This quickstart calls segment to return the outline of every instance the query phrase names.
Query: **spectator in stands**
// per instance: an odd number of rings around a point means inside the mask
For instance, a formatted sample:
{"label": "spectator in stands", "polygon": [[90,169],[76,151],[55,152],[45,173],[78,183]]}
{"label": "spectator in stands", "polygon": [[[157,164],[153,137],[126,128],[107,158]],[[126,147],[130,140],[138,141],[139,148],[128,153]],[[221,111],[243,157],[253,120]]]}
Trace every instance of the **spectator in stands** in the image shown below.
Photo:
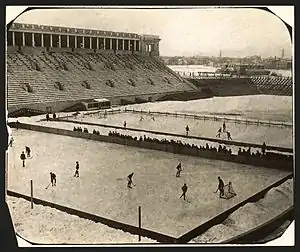
{"label": "spectator in stands", "polygon": [[20,158],[22,161],[22,166],[25,167],[25,161],[26,157],[24,152],[23,150],[21,156],[20,154]]}
{"label": "spectator in stands", "polygon": [[49,119],[49,113],[47,113],[46,116],[46,120],[48,123]]}
{"label": "spectator in stands", "polygon": [[189,130],[189,126],[187,124],[186,129],[186,134],[188,137]]}
{"label": "spectator in stands", "polygon": [[247,151],[247,154],[250,155],[251,155],[251,147],[249,147]]}

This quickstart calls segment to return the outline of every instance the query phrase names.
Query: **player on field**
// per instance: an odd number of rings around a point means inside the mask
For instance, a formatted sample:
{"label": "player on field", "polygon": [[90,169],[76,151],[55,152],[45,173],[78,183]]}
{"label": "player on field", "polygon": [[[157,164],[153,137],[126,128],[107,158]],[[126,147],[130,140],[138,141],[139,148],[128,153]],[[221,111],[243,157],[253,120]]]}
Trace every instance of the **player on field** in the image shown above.
{"label": "player on field", "polygon": [[216,136],[217,137],[221,138],[220,137],[222,131],[222,127],[220,127]]}
{"label": "player on field", "polygon": [[135,173],[130,173],[132,174],[129,174],[127,178],[128,178],[128,183],[127,187],[130,188],[132,188],[132,184],[133,184],[132,178],[134,174]]}
{"label": "player on field", "polygon": [[80,162],[76,161],[76,165],[75,170],[76,168],[75,172],[74,177],[79,177],[79,163]]}
{"label": "player on field", "polygon": [[180,173],[182,170],[181,163],[179,163],[176,168],[177,168],[176,177],[180,177]]}
{"label": "player on field", "polygon": [[186,193],[188,188],[186,184],[185,182],[183,186],[182,185],[182,190],[183,192],[181,196],[180,197],[181,199],[183,195],[185,201],[186,199]]}

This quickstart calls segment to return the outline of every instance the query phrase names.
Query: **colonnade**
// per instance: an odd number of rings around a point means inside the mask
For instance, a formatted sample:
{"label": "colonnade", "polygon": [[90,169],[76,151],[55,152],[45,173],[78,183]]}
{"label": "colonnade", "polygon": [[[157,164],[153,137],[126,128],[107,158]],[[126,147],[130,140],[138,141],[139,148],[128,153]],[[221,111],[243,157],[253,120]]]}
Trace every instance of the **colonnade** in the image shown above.
{"label": "colonnade", "polygon": [[64,34],[42,33],[37,33],[17,31],[8,31],[7,43],[8,45],[17,46],[47,47],[76,48],[96,49],[113,50],[141,51],[141,44],[139,39],[124,38],[112,37],[104,37],[80,35]]}

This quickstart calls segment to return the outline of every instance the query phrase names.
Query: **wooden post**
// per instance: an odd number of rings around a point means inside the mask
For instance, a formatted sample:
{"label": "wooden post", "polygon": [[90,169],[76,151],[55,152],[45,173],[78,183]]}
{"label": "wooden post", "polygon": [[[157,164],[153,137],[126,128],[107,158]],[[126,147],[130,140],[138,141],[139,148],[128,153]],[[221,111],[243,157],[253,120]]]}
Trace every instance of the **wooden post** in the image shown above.
{"label": "wooden post", "polygon": [[139,231],[139,241],[141,241],[141,206],[139,206],[138,209],[138,217]]}
{"label": "wooden post", "polygon": [[31,187],[31,209],[33,209],[33,180],[30,181]]}

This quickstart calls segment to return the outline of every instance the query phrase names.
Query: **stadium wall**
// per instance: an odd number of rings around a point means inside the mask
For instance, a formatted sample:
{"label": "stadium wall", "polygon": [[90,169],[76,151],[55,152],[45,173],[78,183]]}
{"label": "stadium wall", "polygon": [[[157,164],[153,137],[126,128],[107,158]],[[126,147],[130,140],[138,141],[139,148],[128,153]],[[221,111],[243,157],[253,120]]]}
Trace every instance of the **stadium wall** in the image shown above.
{"label": "stadium wall", "polygon": [[[205,158],[225,161],[244,164],[256,166],[260,166],[268,168],[286,170],[293,171],[293,161],[277,160],[262,159],[258,157],[246,156],[233,155],[221,153],[202,150],[169,144],[160,143],[143,141],[139,141],[110,136],[100,135],[89,133],[68,130],[48,127],[36,125],[27,124],[23,123],[19,123],[19,128],[36,131],[67,136],[80,138],[106,142],[129,146],[141,148],[150,149],[161,151],[170,152],[176,154],[180,154],[200,157]],[[16,127],[16,123],[9,123],[9,127]]]}

